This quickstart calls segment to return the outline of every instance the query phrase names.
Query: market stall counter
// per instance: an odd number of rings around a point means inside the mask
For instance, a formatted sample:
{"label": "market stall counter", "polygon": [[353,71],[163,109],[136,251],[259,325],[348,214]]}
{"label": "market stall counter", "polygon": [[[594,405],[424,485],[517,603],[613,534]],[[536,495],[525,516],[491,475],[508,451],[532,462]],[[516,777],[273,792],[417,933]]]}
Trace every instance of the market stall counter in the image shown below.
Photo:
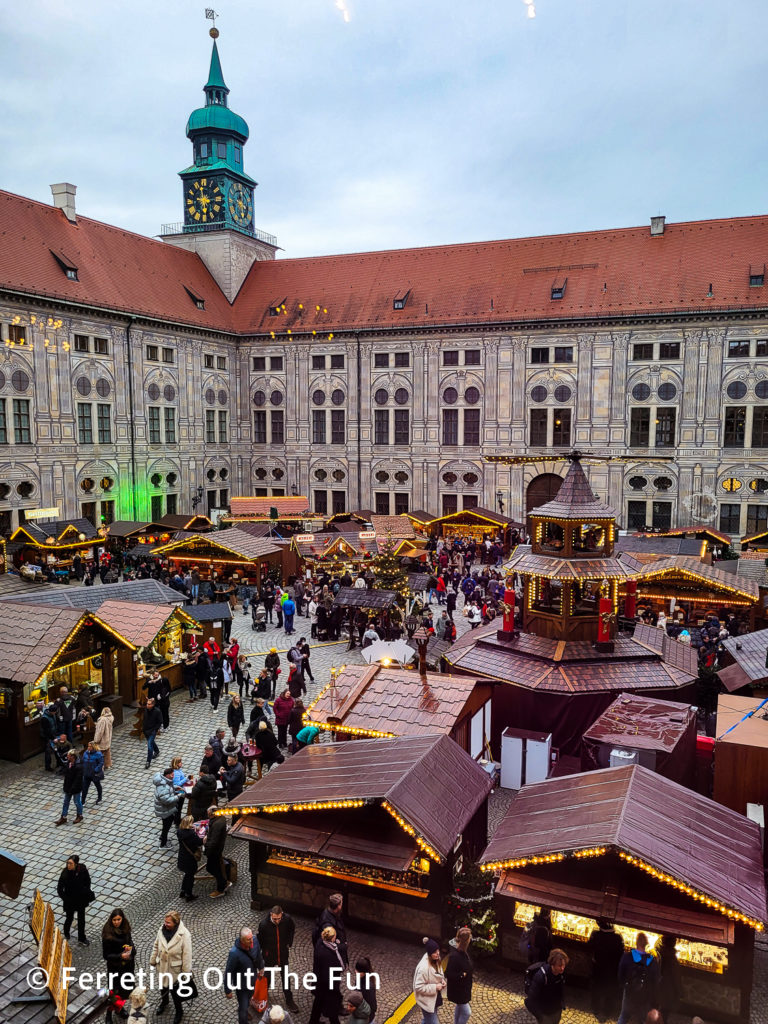
{"label": "market stall counter", "polygon": [[611,921],[630,949],[639,930],[645,931],[654,947],[664,934],[674,939],[681,1011],[732,1024],[749,1020],[754,934],[764,930],[767,915],[760,828],[748,819],[639,765],[594,771],[526,786],[517,794],[480,861],[483,870],[499,874],[495,900],[503,929],[502,948],[505,959],[520,961],[519,942],[521,931],[541,908],[551,909],[552,934],[570,956],[569,977],[587,979],[592,969],[586,943],[599,917]]}
{"label": "market stall counter", "polygon": [[367,740],[341,744],[323,744],[306,747],[218,813],[241,817],[230,834],[249,841],[252,909],[277,903],[290,910],[306,912],[321,905],[334,892],[344,893],[349,923],[373,930],[421,937],[442,932],[443,898],[452,890],[454,869],[461,860],[474,859],[482,848],[487,830],[487,798],[492,785],[489,776],[446,735]]}

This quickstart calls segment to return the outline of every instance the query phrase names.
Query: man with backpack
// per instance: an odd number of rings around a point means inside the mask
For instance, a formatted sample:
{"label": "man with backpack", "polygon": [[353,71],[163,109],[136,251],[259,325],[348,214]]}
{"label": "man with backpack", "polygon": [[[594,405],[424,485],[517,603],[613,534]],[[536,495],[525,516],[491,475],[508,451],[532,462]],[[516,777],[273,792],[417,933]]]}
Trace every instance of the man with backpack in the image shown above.
{"label": "man with backpack", "polygon": [[638,932],[634,949],[623,954],[618,967],[618,979],[623,991],[622,1004],[618,1024],[629,1024],[633,1019],[640,1024],[644,1024],[648,1012],[654,1007],[660,975],[659,964],[652,952],[647,952],[648,940],[644,932]]}
{"label": "man with backpack", "polygon": [[527,969],[524,977],[525,1007],[536,1019],[539,1024],[559,1024],[565,1006],[564,989],[564,971],[570,957],[561,949],[553,949],[549,954],[547,961],[531,964]]}

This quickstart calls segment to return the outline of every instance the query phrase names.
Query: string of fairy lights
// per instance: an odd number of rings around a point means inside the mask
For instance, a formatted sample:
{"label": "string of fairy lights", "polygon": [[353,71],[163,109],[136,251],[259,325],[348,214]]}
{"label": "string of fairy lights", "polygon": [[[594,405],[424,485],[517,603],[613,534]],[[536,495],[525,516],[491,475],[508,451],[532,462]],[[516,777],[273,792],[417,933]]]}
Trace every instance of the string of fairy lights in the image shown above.
{"label": "string of fairy lights", "polygon": [[[12,318],[10,335],[5,341],[5,347],[11,349],[15,348],[33,351],[36,343],[35,335],[42,336],[43,347],[49,351],[56,351],[59,344],[57,333],[63,326],[63,320],[56,318],[51,315],[42,315],[30,314],[28,318],[17,315]],[[71,347],[70,342],[66,339],[61,342],[61,347],[64,352],[69,352]]]}

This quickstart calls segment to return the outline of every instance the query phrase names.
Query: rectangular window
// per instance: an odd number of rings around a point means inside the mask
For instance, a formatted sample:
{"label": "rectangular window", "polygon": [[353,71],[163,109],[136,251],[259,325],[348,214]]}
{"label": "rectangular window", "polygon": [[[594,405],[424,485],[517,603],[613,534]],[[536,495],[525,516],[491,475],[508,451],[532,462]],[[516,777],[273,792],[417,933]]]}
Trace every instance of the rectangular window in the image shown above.
{"label": "rectangular window", "polygon": [[459,411],[456,409],[443,409],[443,436],[442,443],[447,446],[458,446],[459,442]]}
{"label": "rectangular window", "polygon": [[175,361],[175,351],[173,348],[163,347],[162,350],[162,362],[169,364],[173,364]]}
{"label": "rectangular window", "polygon": [[227,361],[226,357],[222,356],[216,356],[216,365],[217,369],[222,370],[226,370],[227,366]]}
{"label": "rectangular window", "polygon": [[8,433],[6,411],[6,401],[4,398],[0,400],[0,444],[8,444]]}
{"label": "rectangular window", "polygon": [[284,360],[283,356],[271,356],[270,359],[270,370],[273,371],[280,371],[280,372],[284,370]]}
{"label": "rectangular window", "polygon": [[656,414],[656,422],[655,447],[660,448],[670,448],[675,446],[676,409],[672,408],[658,408]]}
{"label": "rectangular window", "polygon": [[208,157],[208,146],[207,142],[200,142],[200,157],[204,159]]}
{"label": "rectangular window", "polygon": [[149,444],[161,444],[161,439],[160,412],[160,407],[148,407],[148,418]]}
{"label": "rectangular window", "polygon": [[727,406],[725,409],[723,446],[727,448],[743,448],[745,443],[746,407],[733,407]]}
{"label": "rectangular window", "polygon": [[216,435],[215,410],[206,410],[205,414],[206,434],[206,443],[215,443],[216,439]]}
{"label": "rectangular window", "polygon": [[83,518],[90,522],[92,526],[96,526],[96,502],[86,502],[81,504],[81,513]]}
{"label": "rectangular window", "polygon": [[465,510],[475,508],[477,508],[479,503],[477,495],[463,494],[462,497],[462,508]]}
{"label": "rectangular window", "polygon": [[157,520],[163,516],[163,495],[152,495],[150,499],[150,516],[152,520]]}
{"label": "rectangular window", "polygon": [[165,442],[169,444],[176,443],[176,431],[175,408],[167,406],[164,410],[164,422]]}
{"label": "rectangular window", "polygon": [[204,368],[214,368],[214,356],[211,354],[204,354]]}
{"label": "rectangular window", "polygon": [[324,370],[326,366],[326,359],[325,355],[312,355],[312,370]]}
{"label": "rectangular window", "polygon": [[107,338],[98,338],[94,338],[94,350],[95,354],[107,355],[109,352],[109,342]]}
{"label": "rectangular window", "polygon": [[105,525],[109,525],[114,522],[115,504],[114,500],[103,500],[100,505],[101,513],[101,523]]}
{"label": "rectangular window", "polygon": [[465,446],[480,446],[480,409],[464,409],[464,437],[463,442]]}
{"label": "rectangular window", "polygon": [[409,510],[409,495],[406,493],[395,493],[394,498],[394,515],[400,515],[407,514]]}
{"label": "rectangular window", "polygon": [[375,492],[374,496],[375,502],[375,513],[378,515],[390,515],[390,496],[389,492]]}
{"label": "rectangular window", "polygon": [[630,417],[630,447],[648,447],[650,443],[650,410],[646,408],[636,408],[631,410]]}
{"label": "rectangular window", "polygon": [[410,444],[410,421],[409,410],[405,409],[396,409],[394,412],[394,444],[400,446],[406,446]]}
{"label": "rectangular window", "polygon": [[227,155],[227,147],[226,143],[218,142],[217,145],[217,150],[218,160],[226,159]]}
{"label": "rectangular window", "polygon": [[[166,497],[166,514],[177,514],[178,508],[178,495],[174,494],[168,494]],[[102,507],[103,509],[103,502]]]}
{"label": "rectangular window", "polygon": [[327,492],[324,490],[317,490],[313,492],[314,502],[314,509],[315,513],[324,515],[328,512]]}
{"label": "rectangular window", "polygon": [[158,346],[154,345],[146,345],[146,359],[149,361],[159,361],[159,350]]}
{"label": "rectangular window", "polygon": [[530,360],[532,364],[545,364],[549,363],[549,347],[536,347],[531,349]]}
{"label": "rectangular window", "polygon": [[207,503],[207,507],[209,512],[213,509],[217,507],[218,492],[215,490],[208,490],[206,493]]}
{"label": "rectangular window", "polygon": [[442,515],[447,515],[452,514],[458,511],[458,496],[455,494],[442,494]]}
{"label": "rectangular window", "polygon": [[389,353],[374,353],[374,368],[383,368],[389,366]]}
{"label": "rectangular window", "polygon": [[89,352],[90,348],[89,337],[77,334],[74,337],[74,350],[77,352]]}
{"label": "rectangular window", "polygon": [[652,504],[652,527],[655,529],[668,529],[671,527],[672,513],[672,502],[654,501]]}
{"label": "rectangular window", "polygon": [[464,354],[464,361],[465,365],[480,365],[481,361],[481,349],[467,349]]}
{"label": "rectangular window", "polygon": [[340,369],[344,368],[345,362],[345,358],[343,354],[332,354],[330,357],[330,365],[332,369]]}
{"label": "rectangular window", "polygon": [[681,347],[679,342],[671,343],[660,342],[659,345],[659,360],[676,360],[680,358],[680,349]]}
{"label": "rectangular window", "polygon": [[266,444],[267,440],[267,422],[266,411],[258,410],[254,412],[254,436],[253,440],[255,444]]}
{"label": "rectangular window", "polygon": [[534,409],[530,411],[530,440],[529,442],[531,446],[546,446],[548,442],[547,439],[547,410],[543,409]]}
{"label": "rectangular window", "polygon": [[396,352],[394,355],[394,363],[395,367],[408,367],[410,364],[410,352]]}
{"label": "rectangular window", "polygon": [[768,409],[764,406],[755,406],[753,410],[753,416],[752,439],[751,447],[764,449],[768,447]]}
{"label": "rectangular window", "polygon": [[750,353],[750,343],[749,339],[742,339],[738,340],[733,340],[728,342],[727,358],[731,358],[748,357]]}
{"label": "rectangular window", "polygon": [[768,340],[762,339],[758,339],[756,342],[756,347],[755,354],[757,357],[764,356],[768,355]]}
{"label": "rectangular window", "polygon": [[111,406],[108,404],[97,404],[97,435],[99,444],[112,444],[111,419]]}
{"label": "rectangular window", "polygon": [[313,410],[312,417],[312,442],[315,444],[326,444],[326,415],[325,410]]}
{"label": "rectangular window", "polygon": [[234,158],[236,163],[240,163],[242,155],[242,147],[240,143],[234,143]]}
{"label": "rectangular window", "polygon": [[628,501],[628,517],[627,528],[631,531],[639,531],[644,529],[646,525],[646,501]]}
{"label": "rectangular window", "polygon": [[227,418],[227,411],[218,411],[218,437],[219,443],[227,443],[228,439]]}
{"label": "rectangular window", "polygon": [[736,503],[725,503],[720,505],[719,526],[719,531],[730,534],[740,534],[740,520],[741,506]]}
{"label": "rectangular window", "polygon": [[266,358],[262,356],[263,357],[253,357],[252,362],[252,367],[253,371],[257,372],[266,371]]}
{"label": "rectangular window", "polygon": [[253,489],[254,496],[259,497],[268,497],[268,488],[261,488],[257,487]]}
{"label": "rectangular window", "polygon": [[559,346],[554,348],[554,363],[573,363],[573,346]]}
{"label": "rectangular window", "polygon": [[280,445],[284,444],[284,412],[281,410],[273,410],[271,413],[271,443]]}
{"label": "rectangular window", "polygon": [[332,512],[334,515],[344,513],[346,510],[346,491],[333,490],[332,493]]}
{"label": "rectangular window", "polygon": [[14,432],[16,444],[27,444],[31,443],[29,400],[21,399],[13,399]]}
{"label": "rectangular window", "polygon": [[344,410],[331,410],[331,444],[338,445],[342,445],[346,443],[345,422],[345,414]]}
{"label": "rectangular window", "polygon": [[220,507],[224,508],[228,506],[229,499],[228,494],[228,489],[221,489],[219,492],[219,499]]}
{"label": "rectangular window", "polygon": [[91,407],[90,403],[77,403],[78,438],[79,444],[93,444],[93,439],[92,418]]}
{"label": "rectangular window", "polygon": [[632,358],[636,361],[647,361],[653,359],[653,343],[642,343],[633,345],[633,351]]}
{"label": "rectangular window", "polygon": [[749,504],[747,507],[747,535],[752,535],[764,532],[768,529],[768,505],[755,505]]}
{"label": "rectangular window", "polygon": [[558,447],[566,447],[570,445],[571,422],[571,409],[555,409],[553,412],[554,419],[553,426],[553,446]]}
{"label": "rectangular window", "polygon": [[449,350],[443,352],[443,366],[459,366],[459,350]]}
{"label": "rectangular window", "polygon": [[389,445],[389,410],[374,410],[374,445]]}

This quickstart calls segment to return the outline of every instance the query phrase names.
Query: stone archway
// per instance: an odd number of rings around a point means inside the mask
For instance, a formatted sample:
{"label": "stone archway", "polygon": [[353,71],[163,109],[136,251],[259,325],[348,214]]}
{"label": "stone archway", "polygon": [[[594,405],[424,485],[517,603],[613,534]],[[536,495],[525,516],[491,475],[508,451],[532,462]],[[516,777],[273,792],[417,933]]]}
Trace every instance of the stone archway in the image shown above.
{"label": "stone archway", "polygon": [[555,498],[563,482],[563,478],[556,474],[545,473],[534,478],[527,487],[526,494],[526,515],[534,509]]}

